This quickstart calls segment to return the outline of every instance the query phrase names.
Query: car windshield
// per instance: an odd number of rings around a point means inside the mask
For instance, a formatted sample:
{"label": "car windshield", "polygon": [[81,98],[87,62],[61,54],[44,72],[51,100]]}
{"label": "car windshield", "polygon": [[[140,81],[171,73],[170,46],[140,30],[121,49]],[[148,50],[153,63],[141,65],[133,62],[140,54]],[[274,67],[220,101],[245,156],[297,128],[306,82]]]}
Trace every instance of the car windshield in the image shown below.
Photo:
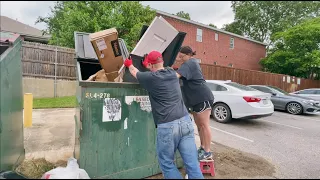
{"label": "car windshield", "polygon": [[236,83],[232,82],[228,83],[225,84],[233,87],[234,87],[243,91],[258,91],[256,89],[246,86]]}
{"label": "car windshield", "polygon": [[285,91],[277,87],[271,86],[267,86],[270,88],[271,88],[278,93],[283,94],[290,94]]}

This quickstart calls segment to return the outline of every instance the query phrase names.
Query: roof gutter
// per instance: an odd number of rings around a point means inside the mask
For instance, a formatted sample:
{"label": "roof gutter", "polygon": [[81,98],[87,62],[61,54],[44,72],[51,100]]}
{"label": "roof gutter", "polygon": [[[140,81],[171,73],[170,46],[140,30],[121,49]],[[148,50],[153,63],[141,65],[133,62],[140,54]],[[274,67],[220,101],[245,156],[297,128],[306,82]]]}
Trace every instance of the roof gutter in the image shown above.
{"label": "roof gutter", "polygon": [[48,43],[50,38],[46,37],[33,36],[31,35],[32,36],[28,35],[21,35],[24,36],[24,40],[29,41],[34,41],[39,42]]}
{"label": "roof gutter", "polygon": [[45,36],[39,36],[27,34],[17,32],[13,32],[7,31],[2,30],[2,32],[15,33],[20,35],[24,37],[24,40],[30,41],[34,41],[48,43],[50,38],[51,38],[51,35]]}

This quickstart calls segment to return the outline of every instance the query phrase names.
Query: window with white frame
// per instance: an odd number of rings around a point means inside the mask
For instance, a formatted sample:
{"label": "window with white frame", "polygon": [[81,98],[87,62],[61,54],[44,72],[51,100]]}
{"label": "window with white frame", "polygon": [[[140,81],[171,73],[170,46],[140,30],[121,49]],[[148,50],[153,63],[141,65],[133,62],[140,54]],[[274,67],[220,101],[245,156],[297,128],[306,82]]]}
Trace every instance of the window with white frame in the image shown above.
{"label": "window with white frame", "polygon": [[230,49],[234,49],[234,38],[230,38]]}
{"label": "window with white frame", "polygon": [[198,42],[202,42],[202,29],[197,28],[197,34],[196,41]]}
{"label": "window with white frame", "polygon": [[214,62],[214,65],[218,65],[218,63],[216,62]]}
{"label": "window with white frame", "polygon": [[230,67],[233,67],[233,64],[231,63],[230,62],[228,66]]}
{"label": "window with white frame", "polygon": [[215,41],[218,41],[219,37],[218,33],[215,33]]}

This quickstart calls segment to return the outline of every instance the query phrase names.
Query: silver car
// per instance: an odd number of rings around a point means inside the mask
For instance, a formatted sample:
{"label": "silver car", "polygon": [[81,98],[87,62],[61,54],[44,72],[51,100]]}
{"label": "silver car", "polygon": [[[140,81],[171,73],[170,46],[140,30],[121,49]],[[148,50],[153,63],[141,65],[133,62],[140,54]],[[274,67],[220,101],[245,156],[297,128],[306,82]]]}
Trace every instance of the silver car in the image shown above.
{"label": "silver car", "polygon": [[276,87],[271,86],[257,85],[249,85],[249,87],[251,87],[255,89],[266,93],[270,93],[272,96],[271,95],[271,100],[274,105],[274,108],[280,110],[285,110],[291,114],[297,115],[298,114],[304,114],[302,113],[309,114],[320,114],[320,102],[313,99],[294,95],[288,93]]}
{"label": "silver car", "polygon": [[299,96],[308,97],[318,101],[320,101],[320,88],[309,88],[311,89],[306,89],[290,93],[291,94]]}

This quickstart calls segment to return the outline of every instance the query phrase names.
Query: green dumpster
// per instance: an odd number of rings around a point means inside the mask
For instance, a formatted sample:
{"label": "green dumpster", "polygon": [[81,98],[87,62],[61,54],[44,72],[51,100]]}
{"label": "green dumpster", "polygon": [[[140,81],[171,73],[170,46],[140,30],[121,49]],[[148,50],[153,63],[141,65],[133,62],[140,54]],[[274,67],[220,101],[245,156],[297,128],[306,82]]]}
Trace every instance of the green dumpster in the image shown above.
{"label": "green dumpster", "polygon": [[[161,173],[158,163],[156,152],[156,129],[151,112],[151,108],[148,96],[147,91],[141,88],[139,84],[135,83],[97,82],[89,81],[84,81],[101,69],[100,65],[88,37],[88,33],[75,32],[75,44],[77,67],[77,75],[78,83],[77,94],[78,108],[75,116],[76,126],[76,137],[74,155],[78,160],[80,167],[87,171],[90,178],[143,178]],[[183,166],[182,159],[177,151],[176,159],[176,163],[179,168]]]}
{"label": "green dumpster", "polygon": [[0,32],[0,104],[0,172],[5,171],[12,170],[15,166],[20,164],[23,160],[25,155],[24,147],[23,124],[23,101],[22,80],[21,53],[20,55],[22,41],[19,35],[11,33],[4,32]]}

